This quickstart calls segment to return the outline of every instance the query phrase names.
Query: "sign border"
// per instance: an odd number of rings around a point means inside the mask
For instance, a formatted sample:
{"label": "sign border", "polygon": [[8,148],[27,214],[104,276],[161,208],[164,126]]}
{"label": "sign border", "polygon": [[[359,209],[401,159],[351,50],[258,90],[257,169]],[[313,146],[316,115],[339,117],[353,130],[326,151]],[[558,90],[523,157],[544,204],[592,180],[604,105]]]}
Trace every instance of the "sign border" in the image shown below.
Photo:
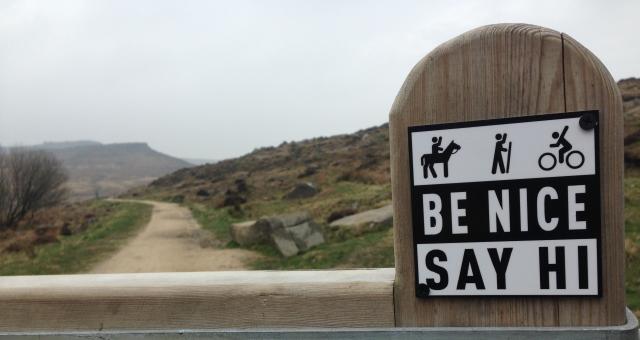
{"label": "sign border", "polygon": [[[414,288],[416,298],[453,298],[457,299],[464,298],[510,298],[525,297],[548,298],[573,298],[577,297],[590,298],[602,298],[602,253],[601,248],[603,227],[602,214],[602,202],[601,198],[602,184],[600,177],[600,143],[599,136],[600,110],[587,110],[582,111],[524,115],[524,116],[457,122],[438,123],[434,124],[410,126],[407,129],[407,134],[409,158],[410,192],[411,223],[413,250],[414,272]],[[413,210],[415,191],[413,163],[412,133],[417,132],[433,131],[484,126],[499,125],[552,120],[583,117],[586,113],[595,115],[594,134],[595,170],[594,176],[598,182],[597,193],[600,208],[596,213],[599,222],[596,242],[597,260],[597,272],[598,291],[597,295],[572,294],[560,295],[509,295],[505,294],[499,295],[449,295],[429,296],[428,286],[426,290],[420,286],[425,284],[419,283],[417,251],[417,245],[414,235],[414,217]],[[448,185],[446,184],[433,184],[437,185]]]}

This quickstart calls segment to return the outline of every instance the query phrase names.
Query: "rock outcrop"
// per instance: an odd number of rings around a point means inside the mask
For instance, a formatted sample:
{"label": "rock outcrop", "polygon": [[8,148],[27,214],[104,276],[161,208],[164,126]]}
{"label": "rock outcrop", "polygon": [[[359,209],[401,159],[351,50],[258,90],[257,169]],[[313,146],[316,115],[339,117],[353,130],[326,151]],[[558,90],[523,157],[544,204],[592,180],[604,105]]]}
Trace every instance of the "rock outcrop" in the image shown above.
{"label": "rock outcrop", "polygon": [[368,231],[376,230],[380,228],[393,225],[393,209],[391,204],[380,208],[366,211],[356,214],[341,218],[330,223],[330,227],[332,230],[347,231],[353,234],[361,234]]}
{"label": "rock outcrop", "polygon": [[258,244],[271,243],[283,256],[288,257],[293,256],[325,242],[324,236],[319,225],[312,221],[310,215],[306,212],[297,212],[275,216],[264,217],[256,221],[250,221],[233,224],[231,228],[231,236],[234,241],[243,246]]}
{"label": "rock outcrop", "polygon": [[293,189],[283,197],[290,200],[295,199],[299,199],[308,198],[316,195],[319,191],[312,183],[308,182],[304,183],[300,183],[296,185]]}

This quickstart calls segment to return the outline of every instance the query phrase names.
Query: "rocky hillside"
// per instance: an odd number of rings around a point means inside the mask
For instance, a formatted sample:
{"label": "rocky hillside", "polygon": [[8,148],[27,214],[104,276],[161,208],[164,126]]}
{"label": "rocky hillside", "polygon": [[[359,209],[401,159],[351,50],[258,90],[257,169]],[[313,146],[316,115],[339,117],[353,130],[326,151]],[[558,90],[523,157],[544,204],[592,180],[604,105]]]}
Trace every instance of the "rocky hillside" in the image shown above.
{"label": "rocky hillside", "polygon": [[166,155],[154,150],[144,143],[103,144],[89,141],[73,142],[49,143],[33,146],[35,148],[48,150],[61,160],[69,173],[69,185],[73,200],[79,200],[91,198],[98,196],[102,197],[120,194],[133,187],[146,184],[159,177],[192,165],[182,160]]}
{"label": "rocky hillside", "polygon": [[[261,148],[241,157],[177,171],[154,181],[147,187],[131,193],[132,195],[150,197],[158,199],[205,203],[210,206],[244,208],[244,203],[253,201],[272,202],[289,202],[306,195],[312,196],[317,193],[321,196],[328,195],[336,190],[335,183],[346,182],[365,187],[389,186],[389,174],[388,128],[386,124],[381,126],[359,131],[353,134],[317,138],[296,142],[284,143],[276,147]],[[337,208],[359,202],[335,202]],[[331,211],[317,211],[322,214],[329,214]]]}
{"label": "rocky hillside", "polygon": [[[388,127],[386,124],[347,135],[316,138],[298,142],[284,143],[276,147],[261,148],[239,158],[222,161],[212,164],[181,170],[153,181],[148,188],[140,190],[137,195],[152,195],[157,198],[168,199],[175,196],[180,200],[195,201],[207,201],[219,207],[236,205],[241,206],[245,201],[260,200],[279,200],[301,183],[309,182],[321,191],[329,189],[337,182],[350,182],[381,185],[389,184],[389,164]],[[630,164],[640,164],[640,79],[630,78],[619,81],[619,85],[623,96],[625,112],[625,131],[627,138],[626,162]]]}

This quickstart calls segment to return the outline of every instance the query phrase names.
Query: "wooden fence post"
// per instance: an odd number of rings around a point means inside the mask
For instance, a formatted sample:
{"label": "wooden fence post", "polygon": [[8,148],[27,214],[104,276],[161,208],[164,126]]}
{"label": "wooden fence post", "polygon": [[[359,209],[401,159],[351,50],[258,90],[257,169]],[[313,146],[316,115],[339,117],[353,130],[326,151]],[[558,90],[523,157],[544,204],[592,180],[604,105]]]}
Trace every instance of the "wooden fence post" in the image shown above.
{"label": "wooden fence post", "polygon": [[[394,292],[396,326],[605,326],[625,324],[623,185],[623,125],[621,100],[616,84],[606,69],[593,54],[569,36],[543,27],[521,24],[498,24],[475,29],[442,44],[421,60],[409,74],[396,99],[390,113],[391,169],[394,215],[396,279]],[[601,222],[602,297],[452,297],[416,298],[411,206],[410,158],[408,147],[408,127],[412,126],[576,111],[599,110]]]}

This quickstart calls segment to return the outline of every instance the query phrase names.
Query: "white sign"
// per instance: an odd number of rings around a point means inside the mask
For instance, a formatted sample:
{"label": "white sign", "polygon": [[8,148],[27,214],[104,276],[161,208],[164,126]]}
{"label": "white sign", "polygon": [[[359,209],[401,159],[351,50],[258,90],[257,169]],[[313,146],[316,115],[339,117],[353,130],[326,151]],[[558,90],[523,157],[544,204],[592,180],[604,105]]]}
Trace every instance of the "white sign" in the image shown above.
{"label": "white sign", "polygon": [[409,139],[411,158],[413,230],[416,261],[416,293],[418,297],[434,296],[555,295],[600,295],[600,196],[598,162],[598,111],[580,112],[486,121],[409,127]]}

